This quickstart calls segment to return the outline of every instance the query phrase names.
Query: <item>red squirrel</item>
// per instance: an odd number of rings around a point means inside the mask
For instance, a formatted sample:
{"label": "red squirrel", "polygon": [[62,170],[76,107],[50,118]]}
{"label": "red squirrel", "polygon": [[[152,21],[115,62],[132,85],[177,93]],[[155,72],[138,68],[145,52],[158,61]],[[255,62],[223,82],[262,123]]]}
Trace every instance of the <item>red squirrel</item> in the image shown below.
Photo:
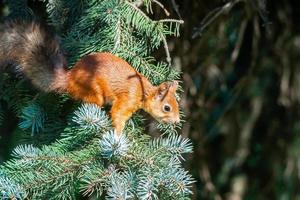
{"label": "red squirrel", "polygon": [[31,81],[33,85],[43,91],[50,92],[67,93],[73,98],[84,102],[97,104],[99,106],[109,103],[113,105],[110,112],[113,125],[118,136],[122,134],[126,122],[136,110],[143,109],[160,122],[173,123],[177,123],[180,121],[178,103],[175,97],[175,93],[178,85],[177,81],[169,82],[164,82],[157,86],[153,86],[147,79],[124,60],[110,53],[93,53],[82,58],[69,70],[66,69],[66,60],[60,47],[58,37],[48,31],[36,22],[10,22],[0,26],[0,67],[9,64],[17,64],[16,69]]}

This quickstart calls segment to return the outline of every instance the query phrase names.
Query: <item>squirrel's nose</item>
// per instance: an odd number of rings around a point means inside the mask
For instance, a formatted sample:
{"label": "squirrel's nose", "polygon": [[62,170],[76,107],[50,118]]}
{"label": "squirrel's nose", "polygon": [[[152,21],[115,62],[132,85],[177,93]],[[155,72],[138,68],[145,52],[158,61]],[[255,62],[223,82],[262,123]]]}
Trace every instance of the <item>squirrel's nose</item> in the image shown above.
{"label": "squirrel's nose", "polygon": [[176,123],[179,123],[180,121],[179,115],[178,118],[177,116],[174,122]]}

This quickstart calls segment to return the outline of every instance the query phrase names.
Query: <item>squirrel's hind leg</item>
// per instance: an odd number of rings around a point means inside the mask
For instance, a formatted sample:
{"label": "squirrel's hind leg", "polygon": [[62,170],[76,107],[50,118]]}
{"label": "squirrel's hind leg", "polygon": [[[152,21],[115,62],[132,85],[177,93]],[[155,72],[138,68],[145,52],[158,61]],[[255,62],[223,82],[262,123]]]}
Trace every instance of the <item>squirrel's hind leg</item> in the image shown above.
{"label": "squirrel's hind leg", "polygon": [[79,97],[77,97],[77,99],[81,99],[82,101],[86,103],[90,103],[95,104],[100,107],[103,107],[104,103],[105,103],[104,98],[102,95],[102,94],[95,95],[95,93],[92,93],[92,95],[83,95]]}

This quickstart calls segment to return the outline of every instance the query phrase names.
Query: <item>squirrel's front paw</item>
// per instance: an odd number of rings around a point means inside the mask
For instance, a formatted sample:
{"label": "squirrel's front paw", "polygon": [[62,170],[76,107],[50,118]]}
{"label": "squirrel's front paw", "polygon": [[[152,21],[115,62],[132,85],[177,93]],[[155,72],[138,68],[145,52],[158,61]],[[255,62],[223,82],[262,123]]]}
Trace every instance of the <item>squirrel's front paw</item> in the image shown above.
{"label": "squirrel's front paw", "polygon": [[126,154],[129,148],[130,144],[125,134],[117,134],[114,129],[113,131],[109,131],[105,134],[103,136],[101,140],[100,141],[101,153],[104,157],[109,158],[113,157],[114,156],[121,156]]}
{"label": "squirrel's front paw", "polygon": [[114,137],[116,141],[119,141],[122,135],[122,131],[117,131],[115,128],[114,130]]}

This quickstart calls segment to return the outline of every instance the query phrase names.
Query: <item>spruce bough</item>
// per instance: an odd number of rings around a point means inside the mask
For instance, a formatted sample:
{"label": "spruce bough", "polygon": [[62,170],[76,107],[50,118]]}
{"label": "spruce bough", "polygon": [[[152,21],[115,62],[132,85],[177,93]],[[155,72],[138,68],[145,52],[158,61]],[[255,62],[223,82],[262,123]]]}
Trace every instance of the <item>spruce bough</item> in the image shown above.
{"label": "spruce bough", "polygon": [[[94,199],[186,199],[190,197],[193,178],[182,168],[183,154],[192,152],[192,146],[190,140],[182,137],[176,133],[176,127],[158,124],[163,136],[152,138],[144,132],[142,118],[137,114],[130,119],[121,138],[115,138],[109,117],[104,109],[91,104],[76,105],[67,115],[67,119],[61,116],[68,100],[67,96],[53,96],[44,93],[33,98],[32,93],[23,88],[22,81],[18,80],[16,85],[10,85],[14,80],[4,82],[11,92],[19,92],[17,97],[8,93],[0,96],[0,100],[8,102],[7,107],[13,110],[19,118],[19,128],[35,137],[46,134],[57,133],[51,135],[57,140],[39,146],[30,144],[20,145],[13,150],[11,159],[5,162],[0,169],[0,190],[2,199],[77,199],[84,196]],[[62,36],[62,42],[68,54],[70,67],[81,57],[92,52],[111,52],[123,58],[156,85],[162,81],[178,79],[180,74],[170,66],[169,53],[166,44],[166,37],[170,35],[178,36],[178,29],[181,21],[170,19],[154,21],[148,17],[153,5],[153,1],[125,1],[107,0],[71,1],[56,0],[52,1],[44,1],[48,17],[48,21]],[[10,18],[24,16],[31,18],[32,13],[28,7],[16,6],[22,4],[20,0],[8,3],[11,8]],[[167,62],[157,62],[149,55],[163,44],[166,49]],[[1,120],[5,115],[5,111],[1,110]]]}

